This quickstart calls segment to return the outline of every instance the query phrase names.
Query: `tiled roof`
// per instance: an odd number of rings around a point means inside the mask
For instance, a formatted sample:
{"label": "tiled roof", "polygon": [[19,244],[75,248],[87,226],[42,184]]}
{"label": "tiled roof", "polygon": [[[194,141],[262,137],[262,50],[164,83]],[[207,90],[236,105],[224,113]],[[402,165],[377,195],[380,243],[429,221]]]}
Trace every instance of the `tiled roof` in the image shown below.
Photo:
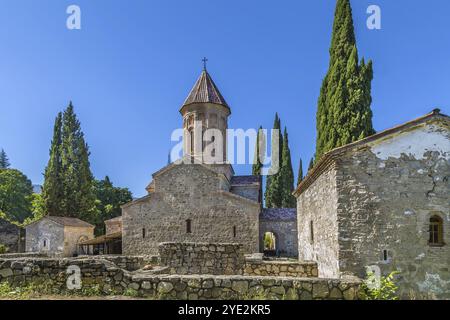
{"label": "tiled roof", "polygon": [[246,176],[233,176],[231,179],[231,185],[245,185],[256,184],[260,182],[260,177],[258,176],[253,175],[250,175]]}
{"label": "tiled roof", "polygon": [[292,221],[297,219],[297,215],[296,208],[264,208],[262,211],[261,215],[261,219],[263,220],[274,221],[281,220],[288,221]]}
{"label": "tiled roof", "polygon": [[229,108],[229,107],[225,100],[219,91],[217,87],[207,71],[205,69],[201,74],[188,96],[183,105],[184,106],[195,103],[210,103],[222,105]]}
{"label": "tiled roof", "polygon": [[50,216],[46,216],[46,218],[64,226],[77,227],[94,227],[94,226],[88,223],[77,218],[63,217]]}

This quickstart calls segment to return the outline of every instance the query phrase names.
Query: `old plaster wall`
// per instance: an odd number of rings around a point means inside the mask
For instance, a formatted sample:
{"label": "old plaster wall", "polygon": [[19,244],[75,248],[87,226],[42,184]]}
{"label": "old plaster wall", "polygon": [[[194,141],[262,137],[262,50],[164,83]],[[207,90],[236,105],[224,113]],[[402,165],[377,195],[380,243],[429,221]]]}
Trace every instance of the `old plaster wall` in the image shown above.
{"label": "old plaster wall", "polygon": [[72,255],[82,253],[79,251],[78,244],[82,241],[90,240],[94,238],[94,227],[76,227],[64,226],[64,246],[63,255],[67,257],[74,256]]}
{"label": "old plaster wall", "polygon": [[[351,272],[363,277],[365,266],[378,265],[384,273],[395,270],[400,271],[399,279],[402,295],[417,295],[421,298],[425,295],[434,295],[438,297],[450,297],[450,142],[449,128],[444,125],[426,124],[412,131],[399,134],[384,141],[378,141],[367,148],[356,152],[347,154],[338,160],[337,184],[339,192],[338,204],[339,238],[339,267],[341,272]],[[444,246],[429,246],[429,220],[432,215],[437,215],[444,220]]]}
{"label": "old plaster wall", "polygon": [[[64,250],[64,228],[63,226],[52,221],[47,219],[43,219],[26,227],[26,252],[41,252],[51,254],[62,254]],[[44,239],[47,246],[44,246]]]}

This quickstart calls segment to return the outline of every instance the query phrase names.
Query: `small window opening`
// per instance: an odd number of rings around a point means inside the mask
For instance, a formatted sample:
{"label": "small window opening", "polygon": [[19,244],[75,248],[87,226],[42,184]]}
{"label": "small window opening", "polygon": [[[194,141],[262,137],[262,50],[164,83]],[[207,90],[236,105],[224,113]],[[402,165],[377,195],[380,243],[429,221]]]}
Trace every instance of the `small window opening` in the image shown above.
{"label": "small window opening", "polygon": [[142,238],[145,238],[146,236],[146,230],[144,227],[142,230]]}
{"label": "small window opening", "polygon": [[383,261],[388,261],[388,252],[385,248],[385,250],[383,250]]}
{"label": "small window opening", "polygon": [[192,233],[192,228],[191,228],[192,226],[191,219],[187,219],[186,222],[186,233]]}
{"label": "small window opening", "polygon": [[313,243],[314,243],[314,224],[312,220],[310,222],[310,242]]}
{"label": "small window opening", "polygon": [[233,236],[235,239],[237,235],[237,231],[236,226],[233,226]]}

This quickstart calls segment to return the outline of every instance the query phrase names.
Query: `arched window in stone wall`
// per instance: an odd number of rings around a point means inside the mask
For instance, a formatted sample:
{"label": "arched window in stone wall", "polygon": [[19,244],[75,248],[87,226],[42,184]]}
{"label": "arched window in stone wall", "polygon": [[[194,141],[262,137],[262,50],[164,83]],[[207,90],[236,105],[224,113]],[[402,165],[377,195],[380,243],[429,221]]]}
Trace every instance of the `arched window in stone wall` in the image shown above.
{"label": "arched window in stone wall", "polygon": [[436,215],[434,215],[430,218],[429,225],[429,245],[434,246],[440,246],[444,245],[443,236],[444,232],[443,227],[443,220],[440,216]]}

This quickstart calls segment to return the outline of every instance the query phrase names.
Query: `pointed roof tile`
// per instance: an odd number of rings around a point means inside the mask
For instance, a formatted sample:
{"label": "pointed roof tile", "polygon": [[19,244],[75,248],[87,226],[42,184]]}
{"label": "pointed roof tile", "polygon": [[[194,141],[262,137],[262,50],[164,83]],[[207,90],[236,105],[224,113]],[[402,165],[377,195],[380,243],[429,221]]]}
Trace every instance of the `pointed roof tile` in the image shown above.
{"label": "pointed roof tile", "polygon": [[183,104],[183,107],[190,104],[197,103],[211,103],[221,105],[230,108],[226,102],[209,74],[205,69],[203,71],[189,94],[187,98]]}

